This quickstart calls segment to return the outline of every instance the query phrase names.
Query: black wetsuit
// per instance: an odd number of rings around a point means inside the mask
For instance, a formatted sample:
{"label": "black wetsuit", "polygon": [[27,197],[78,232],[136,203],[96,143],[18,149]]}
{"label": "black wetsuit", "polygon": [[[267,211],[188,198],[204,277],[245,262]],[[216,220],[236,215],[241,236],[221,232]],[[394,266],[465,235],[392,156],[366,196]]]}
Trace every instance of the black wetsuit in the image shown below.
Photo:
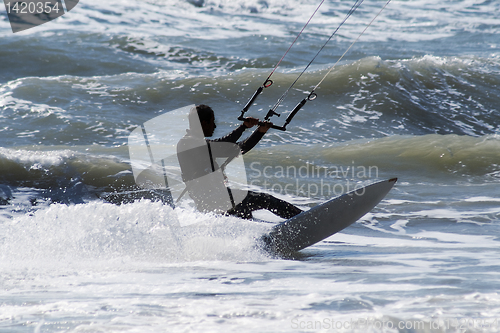
{"label": "black wetsuit", "polygon": [[[245,154],[255,146],[265,134],[256,130],[247,139],[237,143],[237,141],[241,136],[247,127],[243,124],[227,135],[221,138],[212,140],[207,139],[188,130],[186,134],[179,142],[177,146],[177,155],[181,169],[183,181],[187,184],[190,195],[196,203],[198,209],[202,211],[207,211],[212,205],[206,203],[216,192],[203,186],[203,189],[198,188],[194,185],[189,185],[205,176],[209,176],[220,170],[220,166],[216,163],[216,158],[227,158],[235,156],[239,153]],[[293,205],[268,194],[226,188],[222,179],[218,182],[223,184],[213,183],[215,188],[223,186],[231,199],[232,205],[222,210],[229,214],[245,218],[252,218],[252,211],[262,209],[266,209],[283,218],[289,218],[294,216],[303,211]],[[234,204],[233,197],[240,197],[247,193],[243,200],[239,204]]]}

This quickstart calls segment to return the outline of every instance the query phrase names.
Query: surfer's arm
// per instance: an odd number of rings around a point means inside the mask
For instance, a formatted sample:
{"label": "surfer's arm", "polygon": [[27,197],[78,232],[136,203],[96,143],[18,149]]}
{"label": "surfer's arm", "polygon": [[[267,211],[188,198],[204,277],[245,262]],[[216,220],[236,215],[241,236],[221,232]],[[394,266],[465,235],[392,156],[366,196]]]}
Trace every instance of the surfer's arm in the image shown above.
{"label": "surfer's arm", "polygon": [[243,133],[247,128],[248,127],[243,124],[242,124],[230,133],[222,137],[217,139],[209,140],[207,141],[214,142],[227,142],[236,143]]}
{"label": "surfer's arm", "polygon": [[267,131],[272,125],[272,123],[270,122],[265,122],[264,124],[260,125],[259,126],[247,139],[237,144],[241,147],[240,148],[243,155],[246,153],[256,146],[257,144],[262,138]]}
{"label": "surfer's arm", "polygon": [[[224,142],[235,143],[234,148],[239,149],[243,155],[244,154],[251,150],[262,138],[267,131],[272,126],[271,122],[260,123],[257,129],[246,139],[240,142],[236,142],[243,133],[245,129],[249,128],[255,125],[259,124],[259,120],[255,118],[248,118],[245,122],[229,134],[221,138],[213,140],[207,140],[208,143],[217,143]],[[214,158],[235,156],[238,152],[226,146],[216,145],[216,144],[211,146],[211,153]]]}
{"label": "surfer's arm", "polygon": [[[230,133],[223,137],[217,139],[211,140],[208,141],[213,142],[227,142],[236,143],[243,133],[247,128],[251,128],[259,123],[259,119],[251,117],[247,117],[243,123],[238,127]],[[260,125],[259,128],[261,127]]]}

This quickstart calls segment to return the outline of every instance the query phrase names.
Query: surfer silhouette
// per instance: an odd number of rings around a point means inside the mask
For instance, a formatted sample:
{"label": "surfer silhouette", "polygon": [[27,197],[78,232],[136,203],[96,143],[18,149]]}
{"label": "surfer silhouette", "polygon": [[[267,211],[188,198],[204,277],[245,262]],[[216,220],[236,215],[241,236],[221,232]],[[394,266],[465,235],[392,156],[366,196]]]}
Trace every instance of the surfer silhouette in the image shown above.
{"label": "surfer silhouette", "polygon": [[[251,150],[257,144],[272,125],[272,122],[264,122],[259,124],[259,119],[249,117],[238,127],[226,136],[216,139],[205,139],[212,136],[216,127],[214,111],[208,106],[202,104],[191,108],[189,115],[189,128],[177,144],[177,157],[181,168],[182,176],[187,191],[196,204],[197,209],[203,212],[213,212],[232,215],[247,219],[253,218],[252,212],[261,209],[265,209],[283,218],[290,218],[302,212],[299,208],[283,200],[277,198],[269,194],[226,187],[224,168],[232,159]],[[246,139],[238,142],[245,130],[258,125],[257,129]],[[224,164],[220,165],[216,162],[216,158],[226,158]]]}

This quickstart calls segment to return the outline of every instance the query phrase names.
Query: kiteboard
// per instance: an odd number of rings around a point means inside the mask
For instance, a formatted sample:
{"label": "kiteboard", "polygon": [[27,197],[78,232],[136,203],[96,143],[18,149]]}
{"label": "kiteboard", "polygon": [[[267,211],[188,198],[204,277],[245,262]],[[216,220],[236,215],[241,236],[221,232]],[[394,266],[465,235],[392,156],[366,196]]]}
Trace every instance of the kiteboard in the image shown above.
{"label": "kiteboard", "polygon": [[397,178],[393,178],[368,185],[357,189],[330,200],[320,205],[314,207],[279,224],[274,226],[270,231],[261,238],[264,249],[273,254],[283,255],[290,254],[303,249],[316,243],[346,228],[355,222],[375,207],[387,194],[391,189],[397,180]]}

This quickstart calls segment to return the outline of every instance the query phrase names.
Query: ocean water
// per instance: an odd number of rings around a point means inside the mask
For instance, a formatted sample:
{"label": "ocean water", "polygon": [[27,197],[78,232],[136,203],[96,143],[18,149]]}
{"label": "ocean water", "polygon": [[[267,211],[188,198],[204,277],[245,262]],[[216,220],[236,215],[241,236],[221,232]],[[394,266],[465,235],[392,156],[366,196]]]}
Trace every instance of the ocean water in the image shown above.
{"label": "ocean water", "polygon": [[[500,109],[500,2],[493,0],[393,0],[316,90],[318,98],[305,104],[284,132],[271,130],[244,160],[248,178],[256,189],[271,192],[307,209],[355,186],[393,177],[400,179],[385,199],[361,220],[341,232],[288,258],[272,257],[256,246],[256,240],[280,219],[261,211],[258,222],[198,213],[187,204],[174,208],[152,198],[119,205],[103,200],[103,194],[136,191],[127,139],[135,128],[154,118],[190,104],[210,104],[216,112],[217,137],[237,126],[241,109],[275,66],[321,1],[303,0],[107,0],[82,0],[70,13],[38,27],[13,34],[3,8],[0,17],[0,332],[496,332],[500,331]],[[246,115],[262,118],[293,82],[347,14],[354,1],[329,0],[324,3],[271,78],[275,83],[261,94]],[[288,113],[325,75],[387,1],[366,0],[347,21],[287,95],[271,120],[281,126]]]}

